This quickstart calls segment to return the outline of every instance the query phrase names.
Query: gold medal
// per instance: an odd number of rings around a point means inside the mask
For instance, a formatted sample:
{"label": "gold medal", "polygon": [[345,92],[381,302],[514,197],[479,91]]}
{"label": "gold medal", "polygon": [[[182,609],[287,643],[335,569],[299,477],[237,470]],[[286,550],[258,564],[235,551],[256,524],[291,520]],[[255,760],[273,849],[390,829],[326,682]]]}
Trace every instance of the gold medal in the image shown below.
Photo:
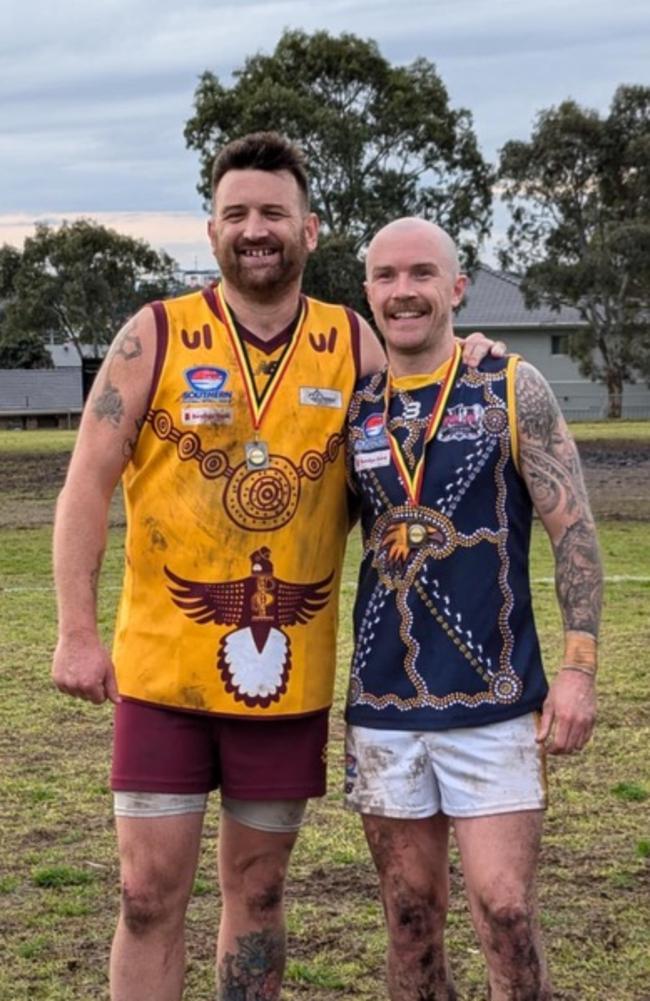
{"label": "gold medal", "polygon": [[250,470],[258,470],[267,468],[269,464],[269,454],[267,442],[262,441],[254,441],[245,443],[246,466]]}
{"label": "gold medal", "polygon": [[408,542],[411,547],[417,547],[427,540],[427,530],[426,526],[420,523],[412,523],[408,525],[407,532],[407,536]]}

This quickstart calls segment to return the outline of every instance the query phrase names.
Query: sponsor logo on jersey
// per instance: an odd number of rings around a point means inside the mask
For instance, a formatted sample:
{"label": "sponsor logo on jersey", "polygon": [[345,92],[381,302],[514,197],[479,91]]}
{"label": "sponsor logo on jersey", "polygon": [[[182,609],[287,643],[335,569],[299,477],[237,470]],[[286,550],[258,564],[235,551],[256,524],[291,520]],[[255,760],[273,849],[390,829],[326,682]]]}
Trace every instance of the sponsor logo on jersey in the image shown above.
{"label": "sponsor logo on jersey", "polygon": [[300,393],[299,398],[302,405],[340,409],[342,406],[342,393],[337,390],[327,388],[309,387],[300,387]]}
{"label": "sponsor logo on jersey", "polygon": [[233,412],[232,407],[228,406],[190,404],[182,407],[181,412],[181,421],[184,426],[194,426],[198,425],[209,426],[219,426],[231,424],[233,419]]}
{"label": "sponsor logo on jersey", "polygon": [[384,417],[383,413],[374,413],[366,417],[361,427],[363,437],[355,440],[354,447],[354,452],[366,452],[378,449],[385,449],[389,447],[385,429]]}
{"label": "sponsor logo on jersey", "polygon": [[230,404],[232,400],[232,393],[223,389],[229,374],[227,370],[212,366],[196,366],[185,370],[184,376],[190,388],[189,392],[185,392],[182,397],[183,403],[212,401],[224,404]]}
{"label": "sponsor logo on jersey", "polygon": [[440,441],[463,440],[471,440],[480,437],[483,432],[483,422],[484,408],[480,403],[467,405],[461,403],[448,409],[444,416],[437,436]]}
{"label": "sponsor logo on jersey", "polygon": [[360,451],[354,454],[354,467],[356,472],[361,472],[365,470],[383,467],[390,465],[391,459],[391,453],[389,448],[385,448],[379,450],[375,449],[371,451]]}

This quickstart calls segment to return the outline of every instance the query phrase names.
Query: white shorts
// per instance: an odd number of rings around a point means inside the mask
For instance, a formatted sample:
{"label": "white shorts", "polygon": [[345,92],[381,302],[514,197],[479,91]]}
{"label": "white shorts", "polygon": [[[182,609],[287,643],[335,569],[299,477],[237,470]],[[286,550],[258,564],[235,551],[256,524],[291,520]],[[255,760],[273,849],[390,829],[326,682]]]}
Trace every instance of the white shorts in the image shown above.
{"label": "white shorts", "polygon": [[[307,804],[307,799],[267,801],[240,800],[221,795],[221,808],[243,825],[268,833],[288,833],[298,831],[301,827]],[[152,818],[175,816],[191,813],[206,813],[208,794],[179,794],[114,791],[114,814],[119,817]]]}
{"label": "white shorts", "polygon": [[439,731],[407,731],[348,726],[346,736],[345,802],[348,807],[361,813],[397,818],[418,819],[429,817],[441,812],[451,817],[463,818],[545,808],[547,799],[544,749],[535,740],[539,717],[539,713],[531,713],[508,721],[480,726]]}

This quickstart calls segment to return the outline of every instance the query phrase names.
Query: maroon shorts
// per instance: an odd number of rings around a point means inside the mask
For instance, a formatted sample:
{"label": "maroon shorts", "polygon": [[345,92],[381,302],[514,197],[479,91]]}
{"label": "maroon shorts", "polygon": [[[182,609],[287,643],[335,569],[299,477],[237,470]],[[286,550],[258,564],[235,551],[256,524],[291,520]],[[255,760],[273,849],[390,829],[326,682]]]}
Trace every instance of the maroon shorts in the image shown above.
{"label": "maroon shorts", "polygon": [[328,727],[328,710],[306,717],[264,720],[212,716],[173,710],[125,700],[116,706],[111,788],[116,791],[188,794],[205,793],[217,788],[232,799],[255,800],[303,799],[324,795],[326,788],[326,758]]}

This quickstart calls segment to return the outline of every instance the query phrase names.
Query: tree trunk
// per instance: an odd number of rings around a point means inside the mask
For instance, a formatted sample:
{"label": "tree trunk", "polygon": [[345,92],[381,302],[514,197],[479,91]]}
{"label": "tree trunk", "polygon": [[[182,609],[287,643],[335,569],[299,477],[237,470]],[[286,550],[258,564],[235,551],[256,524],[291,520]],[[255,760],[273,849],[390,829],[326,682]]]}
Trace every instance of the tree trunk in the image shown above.
{"label": "tree trunk", "polygon": [[616,371],[608,371],[606,378],[606,382],[608,397],[608,408],[607,415],[608,419],[620,419],[622,414],[623,382],[620,373]]}

